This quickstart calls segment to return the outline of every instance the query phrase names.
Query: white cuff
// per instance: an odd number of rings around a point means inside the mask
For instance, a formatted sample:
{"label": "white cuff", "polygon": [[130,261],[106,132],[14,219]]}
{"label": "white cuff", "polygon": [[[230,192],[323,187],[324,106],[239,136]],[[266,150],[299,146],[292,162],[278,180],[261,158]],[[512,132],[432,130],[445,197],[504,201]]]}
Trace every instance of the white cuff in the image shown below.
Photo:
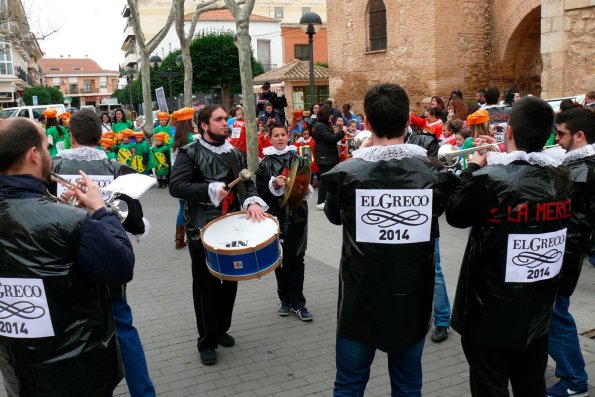
{"label": "white cuff", "polygon": [[149,221],[145,218],[143,217],[142,219],[145,226],[145,230],[143,234],[134,235],[128,232],[127,233],[130,240],[132,241],[136,240],[138,244],[148,236],[151,229],[151,225]]}
{"label": "white cuff", "polygon": [[213,182],[209,184],[208,189],[209,198],[214,206],[217,207],[219,206],[222,200],[219,196],[219,192],[221,188],[225,186],[225,183],[221,182]]}
{"label": "white cuff", "polygon": [[309,184],[309,190],[307,194],[304,198],[304,201],[306,201],[310,199],[313,195],[314,194],[314,190],[312,186],[312,185]]}
{"label": "white cuff", "polygon": [[269,182],[269,189],[272,194],[276,196],[282,196],[285,192],[285,186],[282,186],[278,189],[277,190],[274,186],[274,182],[276,178],[273,176],[271,176],[271,178]]}
{"label": "white cuff", "polygon": [[262,208],[264,211],[268,211],[269,207],[264,200],[257,196],[251,196],[253,197],[248,197],[244,202],[241,209],[246,210],[253,203],[259,204]]}

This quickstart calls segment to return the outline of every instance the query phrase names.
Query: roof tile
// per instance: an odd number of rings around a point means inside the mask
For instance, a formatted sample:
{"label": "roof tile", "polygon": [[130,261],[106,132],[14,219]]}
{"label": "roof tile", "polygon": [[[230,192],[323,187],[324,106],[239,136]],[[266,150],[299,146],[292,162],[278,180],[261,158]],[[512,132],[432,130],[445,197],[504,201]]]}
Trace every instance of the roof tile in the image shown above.
{"label": "roof tile", "polygon": [[[118,71],[106,70],[101,68],[97,63],[97,62],[89,58],[42,58],[38,61],[43,73],[48,74],[61,74],[70,75],[96,73],[118,73]],[[59,71],[51,69],[60,69]]]}
{"label": "roof tile", "polygon": [[[218,10],[208,11],[200,14],[199,19],[201,21],[235,21],[235,20],[230,10],[226,9],[224,10]],[[272,18],[254,14],[251,14],[250,21],[269,22],[277,22],[277,20]],[[184,20],[187,21],[192,20],[194,13],[189,13],[184,16]]]}
{"label": "roof tile", "polygon": [[[281,67],[264,73],[258,76],[254,77],[253,82],[255,84],[261,84],[266,81],[273,83],[284,81],[294,81],[309,80],[309,74],[310,70],[308,61],[303,61],[295,59],[289,63]],[[329,80],[328,69],[314,64],[314,80]]]}

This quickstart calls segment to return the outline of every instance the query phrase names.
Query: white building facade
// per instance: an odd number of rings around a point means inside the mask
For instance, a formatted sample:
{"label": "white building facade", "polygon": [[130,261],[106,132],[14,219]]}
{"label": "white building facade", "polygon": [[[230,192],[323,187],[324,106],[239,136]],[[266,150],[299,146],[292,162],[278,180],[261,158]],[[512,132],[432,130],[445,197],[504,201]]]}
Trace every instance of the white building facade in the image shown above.
{"label": "white building facade", "polygon": [[[279,20],[252,14],[250,21],[249,31],[252,41],[252,49],[255,59],[262,63],[266,71],[283,66],[283,40],[281,32],[281,24]],[[202,13],[197,24],[195,34],[203,32],[236,32],[236,23],[228,9]],[[157,47],[155,53],[163,59],[171,52],[180,48],[180,43],[173,25]],[[139,59],[133,35],[126,27],[124,33],[125,37],[122,49],[126,52],[124,66],[135,66]],[[185,33],[189,30],[193,14],[187,14],[185,18]]]}

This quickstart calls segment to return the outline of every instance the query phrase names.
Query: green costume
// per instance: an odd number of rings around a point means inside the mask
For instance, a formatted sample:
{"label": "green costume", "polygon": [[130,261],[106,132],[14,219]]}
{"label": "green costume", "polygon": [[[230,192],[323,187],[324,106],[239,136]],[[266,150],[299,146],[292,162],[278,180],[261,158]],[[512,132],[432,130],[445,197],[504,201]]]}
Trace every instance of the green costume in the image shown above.
{"label": "green costume", "polygon": [[115,153],[112,151],[108,151],[110,152],[105,152],[107,156],[108,160],[113,161],[117,161],[117,157]]}
{"label": "green costume", "polygon": [[126,129],[133,129],[132,124],[130,121],[125,121],[127,122],[122,121],[118,121],[118,122],[112,124],[112,131],[116,133],[122,131]]}
{"label": "green costume", "polygon": [[131,166],[140,173],[144,173],[145,171],[155,167],[155,162],[148,142],[143,140],[142,142],[136,144],[135,154],[132,160]]}
{"label": "green costume", "polygon": [[58,127],[62,133],[61,137],[60,134],[55,126],[53,126],[46,130],[46,134],[50,143],[49,152],[52,157],[56,155],[60,151],[64,149],[71,149],[71,142],[70,135],[67,129],[63,127]]}
{"label": "green costume", "polygon": [[169,150],[171,149],[165,144],[159,147],[155,146],[151,147],[151,151],[155,159],[156,164],[154,168],[155,168],[155,174],[158,176],[168,176],[169,169],[166,165],[170,164],[170,155]]}
{"label": "green costume", "polygon": [[136,148],[136,144],[131,142],[126,143],[121,143],[118,148],[117,157],[118,162],[131,166],[134,155],[135,157]]}
{"label": "green costume", "polygon": [[154,134],[160,133],[161,132],[165,133],[165,137],[164,144],[168,146],[172,146],[173,142],[171,142],[171,131],[172,127],[168,125],[164,126],[158,125],[160,126],[155,127],[154,130]]}

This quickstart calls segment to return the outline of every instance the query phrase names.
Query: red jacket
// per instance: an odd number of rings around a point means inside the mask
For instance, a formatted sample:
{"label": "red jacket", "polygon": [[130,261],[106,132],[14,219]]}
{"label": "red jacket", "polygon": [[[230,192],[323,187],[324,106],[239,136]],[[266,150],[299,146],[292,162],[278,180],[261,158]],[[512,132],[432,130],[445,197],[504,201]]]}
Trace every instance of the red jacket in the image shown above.
{"label": "red jacket", "polygon": [[246,145],[246,124],[244,119],[236,119],[232,125],[231,129],[232,131],[230,142],[234,147],[238,148],[241,152],[246,153],[247,150]]}
{"label": "red jacket", "polygon": [[435,135],[437,139],[441,139],[443,122],[439,117],[435,122],[429,123],[423,118],[418,116],[413,113],[410,113],[410,120],[411,124],[417,127],[422,128],[427,131]]}

